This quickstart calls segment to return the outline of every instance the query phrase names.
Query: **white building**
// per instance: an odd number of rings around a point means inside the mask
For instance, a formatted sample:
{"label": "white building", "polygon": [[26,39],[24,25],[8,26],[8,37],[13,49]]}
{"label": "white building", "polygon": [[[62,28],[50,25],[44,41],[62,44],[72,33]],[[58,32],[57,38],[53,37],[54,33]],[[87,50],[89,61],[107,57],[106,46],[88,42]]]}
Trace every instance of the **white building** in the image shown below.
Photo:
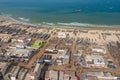
{"label": "white building", "polygon": [[102,46],[93,46],[91,47],[92,51],[93,52],[106,54],[106,49]]}
{"label": "white building", "polygon": [[23,43],[25,39],[26,38],[18,38],[17,40],[18,42],[22,42]]}
{"label": "white building", "polygon": [[[87,74],[87,77],[88,75],[87,80],[89,76],[90,77],[94,78],[95,77],[99,80],[117,80],[117,77],[113,76],[112,74],[108,72],[109,73],[99,72],[87,72],[86,76]],[[92,78],[92,80],[93,80],[93,79]]]}
{"label": "white building", "polygon": [[105,67],[106,65],[105,66],[105,61],[103,57],[102,56],[94,55],[87,55],[85,58],[87,65],[87,67],[92,67],[90,66],[97,67]]}
{"label": "white building", "polygon": [[58,38],[66,38],[67,37],[66,33],[59,33],[58,36]]}
{"label": "white building", "polygon": [[92,52],[102,53],[105,54],[106,52],[106,50],[101,48],[92,48]]}
{"label": "white building", "polygon": [[51,71],[46,71],[45,80],[58,80],[58,71],[50,70]]}

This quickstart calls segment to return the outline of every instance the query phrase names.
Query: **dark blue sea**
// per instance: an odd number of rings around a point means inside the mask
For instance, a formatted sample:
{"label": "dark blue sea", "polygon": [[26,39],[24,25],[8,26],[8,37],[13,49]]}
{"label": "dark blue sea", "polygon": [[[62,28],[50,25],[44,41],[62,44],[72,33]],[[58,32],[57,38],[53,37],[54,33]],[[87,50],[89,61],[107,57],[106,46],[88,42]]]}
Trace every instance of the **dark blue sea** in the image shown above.
{"label": "dark blue sea", "polygon": [[56,25],[74,25],[78,26],[81,25],[85,26],[84,25],[88,26],[89,24],[96,25],[120,25],[120,0],[0,0],[0,15],[4,16],[8,16],[20,21],[36,24],[42,25],[40,24]]}

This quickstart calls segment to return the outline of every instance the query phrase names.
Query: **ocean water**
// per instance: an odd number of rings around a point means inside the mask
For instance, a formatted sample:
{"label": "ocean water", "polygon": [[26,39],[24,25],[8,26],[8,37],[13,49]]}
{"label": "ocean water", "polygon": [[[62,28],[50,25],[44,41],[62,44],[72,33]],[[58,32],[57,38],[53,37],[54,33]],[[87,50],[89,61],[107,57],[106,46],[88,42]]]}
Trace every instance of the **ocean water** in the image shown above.
{"label": "ocean water", "polygon": [[80,25],[85,26],[89,26],[89,24],[94,25],[120,25],[120,0],[0,0],[0,15],[9,16],[17,20],[30,23],[37,24],[42,25],[40,24],[55,25],[67,25],[78,26]]}

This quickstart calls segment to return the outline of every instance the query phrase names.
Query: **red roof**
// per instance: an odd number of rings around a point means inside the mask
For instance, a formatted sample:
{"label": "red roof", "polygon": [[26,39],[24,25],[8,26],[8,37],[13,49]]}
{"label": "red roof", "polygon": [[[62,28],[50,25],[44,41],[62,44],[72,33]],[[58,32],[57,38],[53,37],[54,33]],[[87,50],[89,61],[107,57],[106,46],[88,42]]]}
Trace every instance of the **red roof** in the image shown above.
{"label": "red roof", "polygon": [[35,76],[35,73],[34,72],[30,72],[31,77],[32,76]]}
{"label": "red roof", "polygon": [[46,71],[45,74],[45,78],[49,78],[49,71]]}

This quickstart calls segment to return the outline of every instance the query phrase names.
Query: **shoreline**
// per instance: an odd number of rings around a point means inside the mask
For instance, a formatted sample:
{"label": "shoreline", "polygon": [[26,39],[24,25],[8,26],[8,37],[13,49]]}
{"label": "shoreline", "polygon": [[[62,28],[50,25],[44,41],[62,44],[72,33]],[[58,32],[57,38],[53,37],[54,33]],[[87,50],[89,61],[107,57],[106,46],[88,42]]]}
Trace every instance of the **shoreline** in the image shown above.
{"label": "shoreline", "polygon": [[20,21],[13,18],[9,16],[1,16],[0,14],[0,18],[4,18],[4,19],[13,21],[20,24],[28,25],[33,26],[39,28],[39,27],[48,28],[58,28],[71,29],[83,29],[90,30],[90,29],[94,30],[92,29],[97,30],[120,30],[120,25],[115,26],[111,26],[105,25],[107,26],[103,25],[98,25],[94,26],[96,25],[90,26],[78,26],[64,25],[46,25],[48,24],[44,25],[41,25],[33,24],[25,22]]}

